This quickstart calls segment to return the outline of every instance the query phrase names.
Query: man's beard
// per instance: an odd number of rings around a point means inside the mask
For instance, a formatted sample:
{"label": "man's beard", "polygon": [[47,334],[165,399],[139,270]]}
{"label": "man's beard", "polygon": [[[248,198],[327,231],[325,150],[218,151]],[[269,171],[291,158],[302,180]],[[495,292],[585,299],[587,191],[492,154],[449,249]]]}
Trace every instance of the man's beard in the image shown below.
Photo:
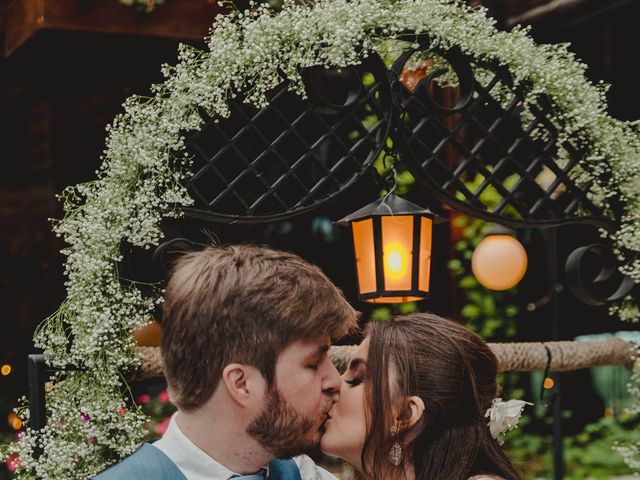
{"label": "man's beard", "polygon": [[[319,445],[320,433],[311,431],[317,425],[318,420],[300,414],[280,396],[278,390],[274,387],[269,393],[263,410],[251,423],[247,428],[247,433],[258,442],[276,458],[288,458],[312,451]],[[327,412],[331,405],[323,404]],[[318,414],[324,414],[324,409]]]}

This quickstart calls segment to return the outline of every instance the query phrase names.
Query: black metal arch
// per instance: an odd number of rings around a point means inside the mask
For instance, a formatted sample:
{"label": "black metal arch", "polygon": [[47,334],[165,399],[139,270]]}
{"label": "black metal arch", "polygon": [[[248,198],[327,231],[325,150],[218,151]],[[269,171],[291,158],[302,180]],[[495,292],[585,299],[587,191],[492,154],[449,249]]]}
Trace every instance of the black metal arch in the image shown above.
{"label": "black metal arch", "polygon": [[[506,68],[473,59],[454,48],[446,49],[430,44],[428,37],[407,34],[406,38],[419,44],[400,56],[389,71],[375,53],[355,68],[331,69],[321,66],[306,69],[302,74],[309,99],[303,99],[286,89],[286,81],[274,91],[267,107],[259,111],[236,98],[231,101],[231,117],[224,119],[208,119],[202,129],[188,139],[188,150],[193,154],[196,173],[185,183],[196,204],[185,210],[188,215],[212,221],[252,223],[283,219],[317,208],[339,196],[363,175],[383,149],[391,150],[424,188],[440,201],[468,214],[514,227],[549,227],[572,223],[588,223],[611,230],[616,223],[587,198],[591,184],[577,182],[575,173],[583,156],[582,148],[568,140],[561,145],[567,155],[567,159],[558,159],[557,129],[548,116],[553,106],[548,97],[540,96],[536,105],[528,107],[533,117],[523,121],[520,114],[525,100],[526,86],[515,87]],[[441,68],[421,80],[412,92],[399,79],[411,54],[429,49],[447,61],[458,77],[459,99],[449,106],[436,97],[437,79],[445,72]],[[496,206],[483,202],[483,194],[488,188],[501,199]],[[474,73],[478,68],[490,74],[481,82]],[[480,185],[473,190],[468,187],[468,179],[481,179]],[[548,179],[545,185],[538,179],[543,173]],[[512,185],[504,184],[509,177]]]}

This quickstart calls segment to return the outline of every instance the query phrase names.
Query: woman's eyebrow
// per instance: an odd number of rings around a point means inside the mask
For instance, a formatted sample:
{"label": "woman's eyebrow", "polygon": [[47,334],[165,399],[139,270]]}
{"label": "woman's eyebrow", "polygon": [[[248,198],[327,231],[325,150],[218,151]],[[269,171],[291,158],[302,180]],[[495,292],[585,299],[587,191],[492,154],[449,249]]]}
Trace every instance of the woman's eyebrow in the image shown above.
{"label": "woman's eyebrow", "polygon": [[358,366],[362,364],[362,365],[366,365],[366,363],[364,359],[360,358],[354,358],[356,359],[352,359],[349,365],[349,370],[353,370],[354,369]]}

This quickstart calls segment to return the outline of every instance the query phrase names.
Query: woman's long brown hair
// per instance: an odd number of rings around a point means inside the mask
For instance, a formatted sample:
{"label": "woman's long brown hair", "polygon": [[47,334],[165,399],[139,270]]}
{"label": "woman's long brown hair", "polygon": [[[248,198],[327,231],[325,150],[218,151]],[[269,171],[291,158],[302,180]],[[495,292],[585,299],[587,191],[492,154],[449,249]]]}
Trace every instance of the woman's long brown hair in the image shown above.
{"label": "woman's long brown hair", "polygon": [[[478,474],[496,475],[508,480],[517,480],[522,478],[490,433],[484,416],[496,394],[497,361],[494,355],[483,340],[461,325],[433,314],[418,313],[396,317],[389,321],[371,323],[368,328],[369,345],[365,383],[366,412],[368,431],[362,454],[364,478],[374,480],[404,479],[407,462],[413,463],[417,480],[463,480]],[[393,413],[399,411],[401,417],[409,415],[402,400],[415,395],[422,399],[425,406],[424,418],[410,429],[403,429],[401,422],[398,436],[392,437],[390,428],[398,423]],[[390,462],[389,453],[394,441],[399,441],[403,449],[403,463],[396,467]]]}

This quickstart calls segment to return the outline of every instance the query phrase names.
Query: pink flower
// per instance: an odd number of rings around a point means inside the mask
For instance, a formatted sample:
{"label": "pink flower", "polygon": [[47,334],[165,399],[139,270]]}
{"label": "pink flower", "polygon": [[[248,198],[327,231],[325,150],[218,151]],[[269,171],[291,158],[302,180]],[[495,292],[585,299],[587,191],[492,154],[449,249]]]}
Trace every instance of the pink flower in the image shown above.
{"label": "pink flower", "polygon": [[171,417],[169,416],[160,424],[155,427],[155,432],[161,435],[163,435],[168,427]]}
{"label": "pink flower", "polygon": [[158,399],[161,403],[166,404],[169,402],[169,395],[167,391],[165,389],[158,394]]}
{"label": "pink flower", "polygon": [[6,466],[9,472],[13,473],[17,471],[16,470],[20,468],[20,461],[19,457],[16,453],[12,453],[6,460]]}
{"label": "pink flower", "polygon": [[82,414],[81,416],[82,420],[84,423],[88,423],[91,419],[91,417],[87,414]]}
{"label": "pink flower", "polygon": [[150,402],[151,398],[149,394],[142,394],[137,398],[137,402],[142,405],[146,404]]}

